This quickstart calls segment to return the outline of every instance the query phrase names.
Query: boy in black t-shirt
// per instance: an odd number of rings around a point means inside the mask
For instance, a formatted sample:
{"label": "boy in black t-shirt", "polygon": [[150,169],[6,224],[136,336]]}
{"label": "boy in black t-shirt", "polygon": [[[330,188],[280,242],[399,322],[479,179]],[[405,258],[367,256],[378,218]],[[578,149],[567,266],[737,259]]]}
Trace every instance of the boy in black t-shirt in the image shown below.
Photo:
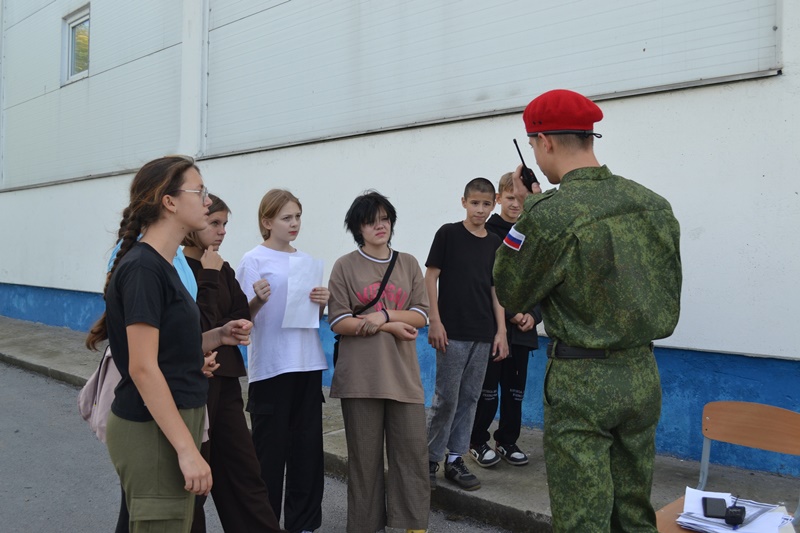
{"label": "boy in black t-shirt", "polygon": [[485,223],[495,205],[495,189],[491,182],[483,178],[475,178],[467,184],[462,201],[467,217],[461,222],[446,224],[437,231],[426,264],[425,282],[430,302],[428,342],[437,350],[436,388],[428,424],[428,441],[431,489],[436,488],[436,472],[447,448],[445,476],[465,490],[477,490],[481,483],[467,468],[461,456],[468,451],[475,410],[489,358],[499,362],[508,355],[504,312],[496,297],[492,279],[495,251],[501,243],[500,238],[486,230]]}
{"label": "boy in black t-shirt", "polygon": [[[478,402],[471,435],[470,454],[480,467],[489,467],[504,459],[511,465],[520,466],[528,463],[528,457],[516,444],[520,434],[523,400],[526,387],[529,353],[538,348],[538,337],[535,327],[541,320],[541,312],[537,304],[533,309],[516,311],[507,309],[505,313],[510,356],[499,363],[488,362],[481,394]],[[510,172],[502,176],[498,185],[497,201],[500,205],[500,214],[493,214],[486,224],[487,230],[504,239],[522,212],[522,205],[514,195],[512,176]],[[488,430],[498,410],[500,403],[500,418],[498,428],[493,434],[497,446],[493,450],[488,443],[490,435]],[[541,193],[538,183],[533,183],[533,193]],[[503,390],[498,403],[498,388]]]}

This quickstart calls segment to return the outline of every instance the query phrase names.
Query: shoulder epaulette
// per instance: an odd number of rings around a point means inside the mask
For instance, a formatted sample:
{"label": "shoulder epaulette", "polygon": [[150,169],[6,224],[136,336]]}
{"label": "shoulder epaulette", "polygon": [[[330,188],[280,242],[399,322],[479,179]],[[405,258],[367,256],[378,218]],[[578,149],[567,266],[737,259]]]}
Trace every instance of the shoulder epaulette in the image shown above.
{"label": "shoulder epaulette", "polygon": [[543,201],[552,197],[557,193],[558,189],[554,188],[540,194],[532,195],[528,196],[525,201],[525,211],[530,211],[534,206]]}

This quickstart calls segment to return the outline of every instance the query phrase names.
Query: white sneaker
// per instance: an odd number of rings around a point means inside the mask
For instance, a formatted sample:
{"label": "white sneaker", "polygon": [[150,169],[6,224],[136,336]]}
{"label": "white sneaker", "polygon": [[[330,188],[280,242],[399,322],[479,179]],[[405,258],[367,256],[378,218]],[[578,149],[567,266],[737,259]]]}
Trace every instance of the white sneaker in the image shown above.
{"label": "white sneaker", "polygon": [[486,467],[490,467],[500,462],[501,458],[491,449],[487,443],[483,443],[482,445],[476,447],[470,446],[470,454],[479,466],[486,468]]}
{"label": "white sneaker", "polygon": [[510,464],[516,466],[521,466],[527,464],[529,461],[528,456],[515,444],[505,445],[497,444],[496,449],[497,453]]}

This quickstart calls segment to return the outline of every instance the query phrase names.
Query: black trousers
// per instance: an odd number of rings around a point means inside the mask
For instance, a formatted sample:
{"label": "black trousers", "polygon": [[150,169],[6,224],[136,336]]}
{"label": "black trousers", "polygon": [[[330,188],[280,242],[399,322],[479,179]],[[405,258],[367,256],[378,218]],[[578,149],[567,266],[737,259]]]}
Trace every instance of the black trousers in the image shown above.
{"label": "black trousers", "polygon": [[[261,468],[261,476],[266,484],[272,508],[279,519],[283,508],[285,529],[291,533],[316,530],[321,526],[321,508],[324,486],[324,474],[322,428],[322,371],[286,373],[250,384],[247,409],[251,416],[253,441]],[[284,473],[286,494],[283,499]]]}
{"label": "black trousers", "polygon": [[[209,441],[201,445],[201,452],[211,467],[213,483],[211,492],[224,532],[278,532],[283,531],[271,506],[266,486],[260,474],[260,466],[246,421],[239,378],[233,377],[216,376],[210,379],[207,405],[209,420]],[[198,495],[195,510],[195,516],[192,529],[193,533],[205,533],[205,517],[203,506],[206,498]]]}
{"label": "black trousers", "polygon": [[470,442],[475,446],[488,442],[490,435],[488,429],[495,417],[498,407],[498,388],[500,391],[500,416],[498,429],[494,433],[494,440],[500,444],[515,444],[520,434],[522,414],[522,404],[526,386],[529,355],[533,348],[519,345],[511,345],[509,357],[497,363],[489,360],[480,397],[478,401]]}

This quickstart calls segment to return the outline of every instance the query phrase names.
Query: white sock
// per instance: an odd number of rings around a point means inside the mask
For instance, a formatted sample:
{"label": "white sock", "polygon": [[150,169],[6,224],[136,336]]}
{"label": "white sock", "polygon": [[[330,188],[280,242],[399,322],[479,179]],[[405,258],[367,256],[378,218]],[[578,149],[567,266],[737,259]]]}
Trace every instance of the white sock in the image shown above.
{"label": "white sock", "polygon": [[450,453],[452,454],[448,454],[446,462],[449,464],[454,462],[457,459],[461,457],[461,455],[459,454],[454,454]]}

